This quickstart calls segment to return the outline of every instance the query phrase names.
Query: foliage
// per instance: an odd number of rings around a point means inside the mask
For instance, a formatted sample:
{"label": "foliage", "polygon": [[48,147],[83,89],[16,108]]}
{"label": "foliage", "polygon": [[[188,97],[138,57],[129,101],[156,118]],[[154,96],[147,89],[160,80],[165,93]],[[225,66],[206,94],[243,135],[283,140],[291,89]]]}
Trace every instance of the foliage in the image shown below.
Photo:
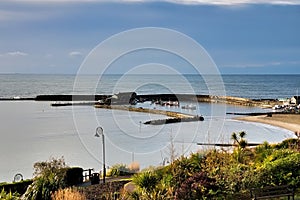
{"label": "foliage", "polygon": [[73,167],[71,168],[67,168],[66,172],[65,179],[66,186],[72,186],[83,183],[83,169],[78,167]]}
{"label": "foliage", "polygon": [[23,180],[23,181],[11,183],[1,183],[0,185],[0,189],[5,189],[3,190],[7,192],[12,191],[10,192],[15,193],[24,194],[27,188],[33,181],[31,180]]}
{"label": "foliage", "polygon": [[286,184],[295,186],[296,187],[300,187],[300,153],[295,152],[290,150],[282,149],[275,151],[269,156],[263,162],[261,167],[257,169],[257,181],[261,186],[270,185],[286,185]]}
{"label": "foliage", "polygon": [[296,149],[298,147],[298,143],[299,143],[298,139],[292,138],[293,139],[288,139],[283,141],[283,142],[280,143],[275,145],[275,148],[278,149]]}
{"label": "foliage", "polygon": [[136,172],[128,168],[127,165],[123,164],[116,164],[112,166],[111,167],[107,174],[108,177],[112,176],[113,177],[122,176],[131,175]]}
{"label": "foliage", "polygon": [[193,154],[188,158],[183,156],[176,160],[170,165],[165,167],[156,168],[152,168],[152,170],[144,171],[134,176],[133,181],[136,185],[138,189],[133,193],[131,195],[131,199],[170,199],[174,198],[174,193],[175,189],[180,187],[183,182],[194,175],[194,173],[199,172],[201,168],[201,161],[203,157],[202,155],[197,153],[198,154]]}
{"label": "foliage", "polygon": [[52,173],[56,173],[60,174],[61,173],[65,173],[60,169],[64,169],[67,167],[66,165],[63,157],[62,157],[58,159],[52,158],[51,157],[49,161],[38,162],[34,164],[34,175],[37,177],[42,176],[46,174]]}
{"label": "foliage", "polygon": [[6,193],[4,189],[3,188],[0,194],[0,199],[3,200],[18,200],[19,198],[19,194],[17,193],[11,193],[13,192]]}
{"label": "foliage", "polygon": [[274,150],[274,149],[268,142],[264,142],[262,145],[258,145],[255,149],[254,152],[255,150],[255,162],[257,163],[261,163],[270,155],[271,155]]}
{"label": "foliage", "polygon": [[171,173],[172,177],[172,184],[175,189],[176,189],[186,180],[190,177],[194,175],[193,174],[201,171],[201,164],[203,156],[203,155],[199,153],[194,153],[196,154],[192,154],[189,158],[183,156],[173,162],[169,167],[169,173]]}
{"label": "foliage", "polygon": [[167,168],[158,168],[158,169],[150,171],[144,171],[138,174],[137,174],[133,177],[133,181],[137,188],[130,196],[131,199],[147,200],[158,199],[156,200],[161,200],[168,199],[172,197],[172,188],[170,187],[171,183],[171,178],[172,178],[169,174],[165,174],[165,169]]}
{"label": "foliage", "polygon": [[155,172],[151,171],[146,171],[142,173],[133,177],[133,181],[137,186],[143,190],[148,191],[146,192],[151,192],[155,189],[157,184],[158,184],[159,180]]}
{"label": "foliage", "polygon": [[60,189],[52,194],[52,200],[84,200],[86,199],[84,195],[81,193],[75,188],[66,188],[64,189]]}
{"label": "foliage", "polygon": [[234,149],[233,155],[239,163],[245,163],[244,156],[245,158],[245,149],[248,144],[248,142],[243,138],[246,136],[246,132],[242,131],[237,134],[238,133],[234,133],[236,132],[232,133],[231,138],[236,146],[238,147]]}
{"label": "foliage", "polygon": [[[133,180],[134,186],[130,194],[125,193],[124,198],[129,199],[149,200],[154,199],[158,200],[167,199],[239,199],[249,196],[249,188],[256,187],[263,187],[269,185],[283,185],[288,184],[296,187],[300,187],[300,153],[294,148],[293,141],[285,141],[280,144],[275,145],[271,145],[266,142],[254,148],[248,148],[245,138],[246,134],[245,132],[231,134],[235,145],[233,151],[219,150],[214,149],[206,152],[192,154],[188,157],[182,156],[167,166],[145,170],[133,176]],[[69,178],[76,174],[80,174],[82,169],[76,169],[69,171],[62,158],[34,164],[35,176],[32,184],[24,195],[25,199],[50,199],[52,197],[58,199],[67,199],[73,195],[77,195],[76,191],[69,189],[62,190],[68,186],[69,182],[74,182]],[[139,165],[134,165],[130,168],[122,164],[118,164],[111,167],[110,176],[128,175],[133,173],[133,169],[138,169]],[[103,197],[113,197],[114,193],[103,193]]]}
{"label": "foliage", "polygon": [[200,173],[196,173],[181,184],[181,186],[176,190],[175,195],[175,200],[188,200],[205,199],[210,198],[215,195],[216,195],[217,189],[214,179],[208,177],[206,173],[202,172],[198,172]]}
{"label": "foliage", "polygon": [[59,159],[52,158],[48,161],[35,163],[34,166],[34,172],[35,178],[34,176],[33,182],[28,188],[26,192],[23,196],[24,199],[37,199],[50,200],[51,198],[51,194],[61,188],[63,188],[66,186],[65,179],[67,168],[63,157]]}
{"label": "foliage", "polygon": [[231,138],[234,142],[234,144],[237,144],[239,148],[243,149],[246,148],[247,144],[248,144],[246,140],[243,138],[246,136],[246,132],[242,131],[237,134],[235,132],[233,133],[232,134]]}
{"label": "foliage", "polygon": [[202,166],[202,170],[206,172],[208,176],[215,179],[215,183],[218,188],[222,188],[222,191],[219,192],[219,194],[226,195],[235,193],[246,189],[248,185],[249,177],[251,177],[251,173],[250,166],[243,164],[238,162],[233,154],[229,152],[223,151],[211,150],[205,157],[205,158],[201,164]]}

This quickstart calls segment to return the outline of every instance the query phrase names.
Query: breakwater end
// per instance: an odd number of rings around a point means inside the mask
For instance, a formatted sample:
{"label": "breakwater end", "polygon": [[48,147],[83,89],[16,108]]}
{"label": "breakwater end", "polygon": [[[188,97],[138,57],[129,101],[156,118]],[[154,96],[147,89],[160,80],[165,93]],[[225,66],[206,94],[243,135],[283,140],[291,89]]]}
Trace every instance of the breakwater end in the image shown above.
{"label": "breakwater end", "polygon": [[14,97],[10,98],[0,98],[0,101],[35,101],[36,98],[27,97],[25,98],[17,97]]}
{"label": "breakwater end", "polygon": [[34,100],[37,101],[63,101],[61,102],[68,101],[68,102],[75,101],[97,101],[106,99],[112,96],[113,95],[37,95]]}

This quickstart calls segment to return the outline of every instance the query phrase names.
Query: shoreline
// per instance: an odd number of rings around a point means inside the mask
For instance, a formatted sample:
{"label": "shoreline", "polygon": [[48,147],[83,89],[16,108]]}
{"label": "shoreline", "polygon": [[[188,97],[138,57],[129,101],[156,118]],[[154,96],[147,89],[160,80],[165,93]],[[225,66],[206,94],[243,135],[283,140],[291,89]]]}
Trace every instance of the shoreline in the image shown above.
{"label": "shoreline", "polygon": [[240,117],[232,118],[235,120],[260,123],[271,125],[277,127],[283,128],[289,130],[293,132],[300,131],[300,114],[273,114],[272,117],[268,117],[267,115],[253,116]]}

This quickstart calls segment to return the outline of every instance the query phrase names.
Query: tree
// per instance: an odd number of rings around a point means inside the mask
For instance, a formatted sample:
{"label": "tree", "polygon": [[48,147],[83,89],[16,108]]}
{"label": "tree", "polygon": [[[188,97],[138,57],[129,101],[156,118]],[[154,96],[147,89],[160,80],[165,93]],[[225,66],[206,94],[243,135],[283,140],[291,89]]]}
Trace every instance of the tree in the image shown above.
{"label": "tree", "polygon": [[234,132],[232,133],[231,138],[234,142],[234,145],[238,145],[237,146],[242,149],[246,148],[246,147],[248,144],[246,140],[243,138],[247,135],[246,132],[242,131],[238,133],[238,135]]}
{"label": "tree", "polygon": [[234,155],[236,159],[239,163],[244,163],[244,159],[245,149],[247,147],[248,143],[244,138],[246,136],[246,132],[242,131],[237,134],[234,132],[232,133],[231,138],[233,140],[234,144],[235,147],[236,145],[236,148],[234,152]]}
{"label": "tree", "polygon": [[66,185],[65,180],[67,168],[63,157],[58,159],[52,158],[48,161],[34,163],[34,172],[35,178],[34,176],[33,182],[28,188],[26,192],[23,196],[23,199],[37,200],[41,199],[46,200],[51,200],[51,194],[61,188],[64,188]]}

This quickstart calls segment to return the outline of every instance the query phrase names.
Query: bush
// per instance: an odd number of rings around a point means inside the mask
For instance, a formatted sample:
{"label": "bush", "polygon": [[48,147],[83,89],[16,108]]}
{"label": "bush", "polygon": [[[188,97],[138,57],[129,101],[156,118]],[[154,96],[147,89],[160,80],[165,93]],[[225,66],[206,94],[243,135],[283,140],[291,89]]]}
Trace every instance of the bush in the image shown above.
{"label": "bush", "polygon": [[77,185],[83,183],[83,169],[78,167],[74,167],[72,168],[68,168],[66,172],[65,181],[65,183],[67,187]]}
{"label": "bush", "polygon": [[255,149],[255,162],[260,164],[261,163],[270,155],[271,155],[274,150],[274,148],[267,142],[262,143],[264,144],[258,145]]}
{"label": "bush", "polygon": [[150,192],[154,190],[159,181],[159,180],[155,172],[149,171],[145,171],[147,172],[144,172],[134,176],[133,178],[133,182],[139,187],[142,189]]}
{"label": "bush", "polygon": [[296,186],[294,187],[299,187],[300,185],[300,153],[293,152],[288,150],[277,150],[265,160],[263,164],[257,171],[258,178],[257,178],[259,183],[263,186],[270,185],[287,185],[285,184]]}
{"label": "bush", "polygon": [[196,153],[194,154],[192,154],[189,158],[185,157],[182,156],[182,157],[174,161],[169,167],[169,173],[171,173],[172,177],[172,184],[175,189],[179,187],[180,187],[181,184],[195,173],[200,172],[202,168],[201,165],[203,158],[202,154]]}
{"label": "bush", "polygon": [[32,184],[33,181],[31,180],[26,180],[22,181],[13,183],[4,183],[0,184],[0,190],[3,189],[5,190],[3,191],[9,192],[21,194],[24,194],[26,191],[29,185]]}
{"label": "bush", "polygon": [[33,182],[27,189],[26,193],[23,195],[24,199],[37,199],[50,200],[52,192],[54,192],[61,188],[64,188],[66,185],[65,179],[67,168],[67,167],[63,158],[58,159],[52,158],[48,161],[35,163],[34,165],[35,173],[34,171],[35,176],[33,180]]}
{"label": "bush", "polygon": [[19,194],[17,193],[11,193],[13,192],[6,193],[4,189],[3,188],[0,194],[0,199],[3,200],[18,200],[19,198]]}
{"label": "bush", "polygon": [[282,142],[276,145],[275,146],[276,149],[287,149],[289,148],[294,149],[298,147],[298,139],[292,138],[293,139],[289,139],[285,140]]}
{"label": "bush", "polygon": [[118,176],[123,176],[130,175],[134,174],[134,172],[128,168],[125,164],[115,164],[117,165],[113,165],[110,169],[107,174],[107,176],[117,177]]}
{"label": "bush", "polygon": [[146,200],[150,200],[154,199],[158,200],[171,199],[172,195],[172,190],[170,187],[170,183],[171,179],[170,175],[167,175],[163,177],[161,177],[155,172],[157,171],[145,171],[138,174],[137,174],[133,177],[133,181],[137,188],[134,192],[129,195],[133,199]]}
{"label": "bush", "polygon": [[202,172],[195,174],[182,183],[180,187],[176,190],[175,195],[175,200],[188,200],[205,199],[210,198],[216,195],[218,189],[217,188],[214,179],[208,177],[206,173]]}

